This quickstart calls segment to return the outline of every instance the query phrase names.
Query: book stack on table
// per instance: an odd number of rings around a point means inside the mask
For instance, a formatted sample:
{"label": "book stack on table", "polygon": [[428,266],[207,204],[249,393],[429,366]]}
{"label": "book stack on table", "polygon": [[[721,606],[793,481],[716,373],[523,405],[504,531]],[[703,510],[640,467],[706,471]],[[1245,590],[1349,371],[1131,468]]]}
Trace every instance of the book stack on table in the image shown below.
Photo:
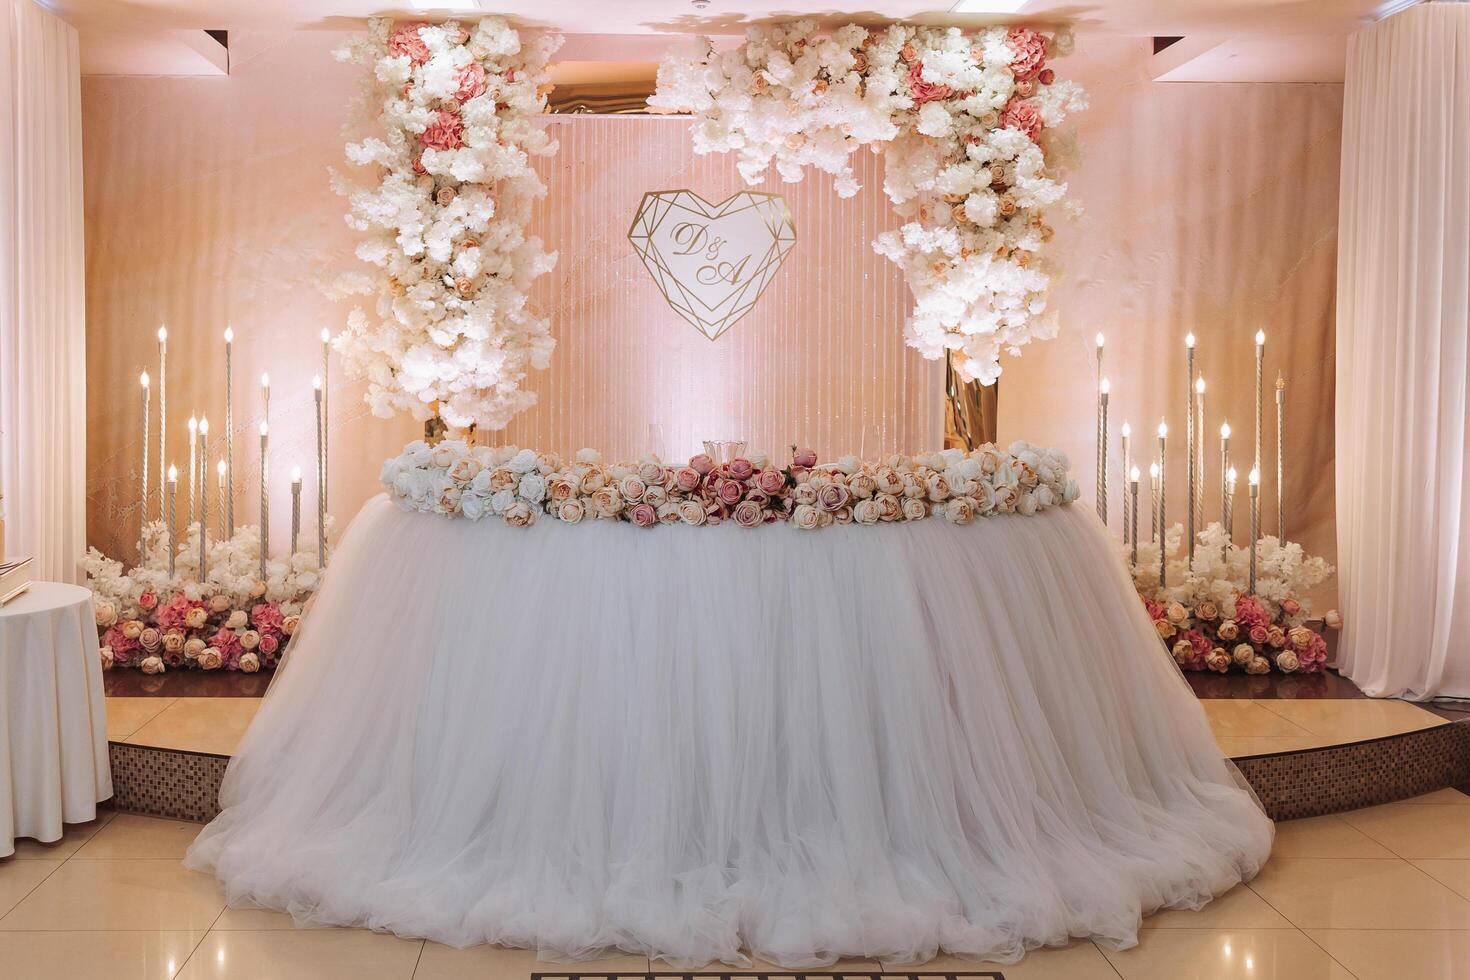
{"label": "book stack on table", "polygon": [[0,559],[0,607],[25,592],[31,585],[31,557]]}

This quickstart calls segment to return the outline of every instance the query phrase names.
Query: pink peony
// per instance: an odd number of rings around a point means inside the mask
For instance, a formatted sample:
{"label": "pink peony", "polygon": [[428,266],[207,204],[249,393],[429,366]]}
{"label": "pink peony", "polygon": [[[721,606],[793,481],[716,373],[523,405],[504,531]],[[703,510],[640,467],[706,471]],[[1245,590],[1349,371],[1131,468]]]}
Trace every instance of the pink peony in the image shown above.
{"label": "pink peony", "polygon": [[250,611],[250,621],[256,630],[264,634],[278,634],[283,631],[284,621],[284,616],[278,604],[273,602],[255,604]]}
{"label": "pink peony", "polygon": [[768,468],[759,472],[756,476],[756,484],[759,489],[768,494],[774,495],[780,492],[785,486],[785,477],[780,471]]}
{"label": "pink peony", "polygon": [[149,591],[144,591],[139,595],[138,602],[140,608],[146,611],[154,609],[158,604],[158,598],[155,592]]}
{"label": "pink peony", "polygon": [[240,655],[243,651],[238,635],[234,631],[227,629],[219,629],[209,640],[209,646],[219,651],[224,666],[232,670],[237,668]]}
{"label": "pink peony", "polygon": [[457,87],[455,93],[455,99],[463,102],[481,95],[487,90],[486,71],[480,63],[472,62],[459,68],[456,73]]}
{"label": "pink peony", "polygon": [[1264,627],[1268,625],[1270,620],[1262,603],[1253,596],[1243,595],[1236,598],[1236,612],[1234,618],[1239,625],[1248,629],[1258,626]]}
{"label": "pink peony", "polygon": [[154,620],[157,626],[165,631],[185,629],[188,612],[197,607],[202,609],[202,603],[195,603],[182,593],[177,593],[164,605],[156,609]]}
{"label": "pink peony", "polygon": [[406,56],[414,66],[421,65],[429,60],[430,54],[428,47],[420,34],[420,28],[428,25],[421,22],[411,22],[400,25],[394,29],[388,40],[388,50],[395,56]]}
{"label": "pink peony", "polygon": [[1040,111],[1033,102],[1021,99],[1012,99],[1004,108],[1000,117],[1000,127],[1015,129],[1024,133],[1034,141],[1043,127]]}
{"label": "pink peony", "polygon": [[1164,605],[1158,601],[1145,597],[1141,597],[1150,618],[1156,621],[1164,618]]}
{"label": "pink peony", "polygon": [[1209,657],[1213,648],[1210,640],[1203,632],[1194,629],[1184,631],[1179,634],[1181,641],[1188,641],[1193,651],[1193,656],[1186,669],[1199,670],[1205,669]]}
{"label": "pink peony", "polygon": [[637,525],[645,528],[654,526],[658,521],[656,509],[645,501],[633,508],[631,516],[632,521]]}
{"label": "pink peony", "polygon": [[1013,56],[1009,66],[1014,76],[1019,79],[1030,79],[1039,74],[1044,69],[1046,37],[1033,29],[1021,27],[1013,27],[1007,32],[1006,43],[1011,50]]}
{"label": "pink peony", "polygon": [[101,639],[101,645],[111,648],[115,664],[128,664],[140,650],[139,640],[127,638],[120,625],[114,625],[105,632]]}
{"label": "pink peony", "polygon": [[793,455],[792,465],[800,468],[809,469],[813,467],[817,464],[818,458],[814,450],[808,449],[798,449]]}
{"label": "pink peony", "polygon": [[908,72],[907,83],[911,94],[916,105],[921,105],[928,102],[944,100],[950,97],[952,90],[948,85],[928,82],[922,78],[923,62],[919,61],[912,64]]}
{"label": "pink peony", "polygon": [[456,113],[441,109],[437,113],[434,121],[428,125],[420,138],[422,145],[429,149],[440,150],[451,150],[463,146],[463,121]]}

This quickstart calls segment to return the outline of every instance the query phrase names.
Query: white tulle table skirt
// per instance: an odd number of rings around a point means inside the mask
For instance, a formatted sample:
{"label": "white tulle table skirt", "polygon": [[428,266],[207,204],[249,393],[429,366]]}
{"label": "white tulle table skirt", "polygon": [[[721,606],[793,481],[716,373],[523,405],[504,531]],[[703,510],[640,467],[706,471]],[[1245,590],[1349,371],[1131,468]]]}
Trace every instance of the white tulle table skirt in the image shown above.
{"label": "white tulle table skirt", "polygon": [[584,958],[615,947],[690,966],[752,954],[792,966],[828,964],[840,955],[915,960],[942,950],[1012,960],[1029,948],[1088,935],[1118,947],[1134,943],[1141,916],[1160,907],[1195,908],[1255,873],[1270,852],[1272,826],[1216,746],[1199,705],[1159,644],[1099,521],[1080,505],[956,527],[940,520],[803,532],[784,526],[691,528],[543,521],[528,530],[402,513],[381,497],[367,503],[341,542],[317,605],[228,769],[218,817],[191,848],[188,864],[216,871],[232,903],[285,909],[304,922],[356,924],[463,946],[487,941],[540,949],[547,958]]}

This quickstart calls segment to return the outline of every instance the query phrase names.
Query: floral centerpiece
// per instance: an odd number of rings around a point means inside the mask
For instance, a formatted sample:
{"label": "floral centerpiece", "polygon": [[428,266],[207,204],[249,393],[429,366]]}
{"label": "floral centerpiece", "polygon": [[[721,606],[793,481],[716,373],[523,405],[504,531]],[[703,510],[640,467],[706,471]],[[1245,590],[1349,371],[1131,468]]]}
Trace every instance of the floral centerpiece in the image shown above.
{"label": "floral centerpiece", "polygon": [[959,450],[865,461],[849,456],[821,466],[812,450],[794,450],[790,463],[781,467],[759,453],[720,464],[704,453],[673,467],[650,455],[629,463],[604,463],[596,452],[583,449],[571,459],[514,447],[473,447],[458,439],[433,445],[416,441],[384,465],[380,479],[391,498],[404,510],[479,520],[495,515],[511,526],[526,527],[543,517],[571,524],[595,519],[627,522],[646,529],[661,525],[710,525],[729,521],[745,529],[784,521],[804,531],[840,524],[869,525],[941,517],[960,526],[993,514],[1031,514],[1076,500],[1079,488],[1068,476],[1065,455],[1018,441],[1004,451],[988,444],[970,453]]}
{"label": "floral centerpiece", "polygon": [[370,21],[369,35],[340,48],[337,56],[369,67],[363,106],[383,131],[346,146],[350,162],[376,170],[376,184],[367,190],[335,177],[335,187],[350,200],[349,226],[368,234],[356,249],[358,257],[382,269],[377,277],[344,277],[341,292],[377,293],[376,317],[356,309],[335,344],[349,376],[367,381],[366,399],[376,416],[405,412],[422,421],[438,415],[449,426],[501,428],[536,399],[520,386],[528,371],[547,367],[554,344],[547,319],[529,308],[527,294],[534,279],[551,270],[557,257],[526,231],[533,201],[546,193],[531,158],[553,154],[557,146],[538,122],[550,86],[546,62],[562,40],[541,34],[525,40],[500,17],[487,17],[472,25]]}
{"label": "floral centerpiece", "polygon": [[146,525],[144,559],[131,571],[92,548],[80,562],[91,587],[103,668],[134,667],[146,673],[161,673],[169,669],[232,670],[251,672],[275,667],[299,624],[301,611],[322,581],[316,552],[304,552],[266,562],[266,576],[260,577],[259,535],[256,527],[241,527],[232,539],[208,542],[208,573],[199,581],[197,523],[179,543],[173,574],[169,572],[166,527],[161,521]]}
{"label": "floral centerpiece", "polygon": [[896,24],[880,31],[850,25],[825,34],[809,19],[749,29],[743,46],[718,52],[708,37],[695,40],[693,50],[673,52],[661,64],[651,106],[694,113],[693,144],[698,153],[735,151],[742,177],[758,183],[772,164],[785,181],[799,181],[806,165],[831,174],[838,194],[847,198],[858,190],[849,157],[860,148],[886,146],[885,191],[906,224],[877,238],[874,248],[903,268],[916,303],[907,326],[907,341],[930,359],[952,352],[955,369],[964,381],[994,382],[1000,373],[999,356],[1057,332],[1045,298],[1056,271],[1040,256],[1053,231],[1046,219],[1047,208],[1065,203],[1066,185],[1061,180],[1070,150],[1057,128],[1069,113],[1087,107],[1081,87],[1058,79],[1050,59],[1070,52],[1073,38],[1064,30],[1049,34],[1023,27],[993,27],[977,32]]}
{"label": "floral centerpiece", "polygon": [[[1307,555],[1299,545],[1268,536],[1257,542],[1257,574],[1254,592],[1249,587],[1249,549],[1236,546],[1219,523],[1211,523],[1198,537],[1192,564],[1182,547],[1184,532],[1180,525],[1170,527],[1163,542],[1169,585],[1159,588],[1159,542],[1139,543],[1137,564],[1132,567],[1134,583],[1160,637],[1182,669],[1265,674],[1274,669],[1284,673],[1316,673],[1324,669],[1327,657],[1326,639],[1312,624],[1307,592],[1330,576],[1332,569],[1322,558]],[[1340,626],[1340,616],[1329,610],[1322,622],[1331,629]]]}

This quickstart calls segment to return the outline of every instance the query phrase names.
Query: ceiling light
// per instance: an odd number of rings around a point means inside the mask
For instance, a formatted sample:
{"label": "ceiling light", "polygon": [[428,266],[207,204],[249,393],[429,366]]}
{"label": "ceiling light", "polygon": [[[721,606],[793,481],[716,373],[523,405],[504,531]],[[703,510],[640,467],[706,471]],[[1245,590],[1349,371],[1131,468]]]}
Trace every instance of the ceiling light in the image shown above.
{"label": "ceiling light", "polygon": [[958,0],[951,9],[955,13],[1008,14],[1017,12],[1029,2],[1029,0]]}
{"label": "ceiling light", "polygon": [[409,0],[410,6],[419,11],[466,11],[479,9],[478,0]]}

